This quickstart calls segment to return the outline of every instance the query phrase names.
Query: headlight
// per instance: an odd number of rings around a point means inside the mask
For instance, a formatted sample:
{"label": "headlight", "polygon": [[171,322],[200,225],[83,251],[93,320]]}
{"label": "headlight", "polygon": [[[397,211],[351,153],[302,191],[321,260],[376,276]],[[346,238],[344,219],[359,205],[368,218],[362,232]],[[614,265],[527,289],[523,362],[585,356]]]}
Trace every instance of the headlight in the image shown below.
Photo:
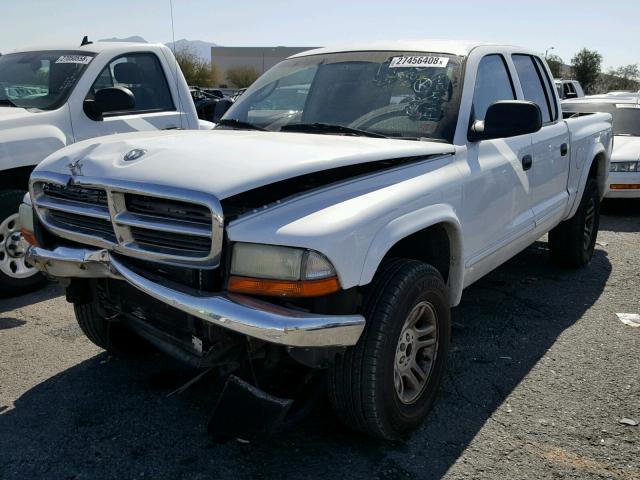
{"label": "headlight", "polygon": [[340,287],[334,267],[326,257],[318,252],[312,250],[290,247],[245,243],[236,243],[233,249],[231,263],[231,274],[228,284],[229,292],[275,296],[308,297],[325,295],[337,291]]}
{"label": "headlight", "polygon": [[640,171],[640,169],[638,166],[638,162],[632,161],[627,161],[623,162],[611,162],[610,167],[610,172],[636,172]]}

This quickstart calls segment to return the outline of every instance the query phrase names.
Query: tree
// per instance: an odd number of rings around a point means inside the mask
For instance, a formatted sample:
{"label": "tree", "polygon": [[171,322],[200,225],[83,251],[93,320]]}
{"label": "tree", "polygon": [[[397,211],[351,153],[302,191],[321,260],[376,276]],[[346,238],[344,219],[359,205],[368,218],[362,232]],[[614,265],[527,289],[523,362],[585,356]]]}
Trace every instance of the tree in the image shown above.
{"label": "tree", "polygon": [[640,79],[640,70],[638,64],[629,64],[631,65],[622,66],[615,69],[612,68],[608,71],[609,81],[607,86],[609,91],[612,90],[638,90]]}
{"label": "tree", "polygon": [[596,51],[594,51],[583,48],[572,59],[572,63],[573,73],[575,77],[581,84],[586,93],[591,93],[595,86],[600,74],[602,60],[602,56]]}
{"label": "tree", "polygon": [[217,67],[214,63],[206,61],[197,55],[193,49],[185,48],[176,52],[175,56],[178,63],[188,84],[198,86],[212,86],[217,84],[219,75]]}
{"label": "tree", "polygon": [[251,85],[260,75],[258,71],[254,67],[248,66],[240,66],[228,69],[227,71],[226,78],[234,87],[239,88],[245,88]]}
{"label": "tree", "polygon": [[546,59],[552,74],[554,78],[562,78],[562,66],[564,63],[561,57],[554,54],[550,54]]}

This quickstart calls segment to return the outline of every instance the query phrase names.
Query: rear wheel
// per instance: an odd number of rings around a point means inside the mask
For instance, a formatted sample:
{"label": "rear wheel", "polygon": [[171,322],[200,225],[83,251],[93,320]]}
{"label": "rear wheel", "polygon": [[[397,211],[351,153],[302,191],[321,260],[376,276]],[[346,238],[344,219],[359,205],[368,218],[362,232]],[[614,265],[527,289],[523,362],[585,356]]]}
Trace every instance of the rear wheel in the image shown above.
{"label": "rear wheel", "polygon": [[20,295],[34,290],[44,285],[46,279],[43,274],[25,261],[25,256],[28,245],[20,233],[20,227],[18,209],[26,192],[17,190],[0,191],[0,295]]}
{"label": "rear wheel", "polygon": [[595,179],[588,179],[578,210],[572,218],[561,223],[549,232],[549,247],[552,259],[557,265],[568,268],[580,268],[586,266],[592,258],[599,228],[600,212],[600,198],[598,186]]}
{"label": "rear wheel", "polygon": [[417,261],[400,259],[384,265],[372,283],[363,312],[366,319],[365,329],[357,344],[338,357],[329,372],[329,396],[338,416],[350,427],[383,439],[397,439],[418,427],[429,411],[434,400],[445,364],[450,338],[450,311],[446,286],[439,272],[431,266]]}

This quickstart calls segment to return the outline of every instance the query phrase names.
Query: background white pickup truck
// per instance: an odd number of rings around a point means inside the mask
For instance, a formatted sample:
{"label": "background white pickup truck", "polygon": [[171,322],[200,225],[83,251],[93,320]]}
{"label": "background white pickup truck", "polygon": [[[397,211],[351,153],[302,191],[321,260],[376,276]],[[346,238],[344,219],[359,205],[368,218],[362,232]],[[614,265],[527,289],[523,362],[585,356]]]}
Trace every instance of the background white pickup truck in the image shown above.
{"label": "background white pickup truck", "polygon": [[29,175],[37,163],[53,152],[69,144],[103,135],[135,131],[174,129],[199,129],[199,124],[186,82],[170,50],[162,45],[128,43],[90,43],[76,48],[49,48],[15,52],[0,57],[0,294],[18,294],[35,287],[44,279],[39,272],[24,263],[25,246],[19,236],[20,226],[17,220],[18,207],[27,189]]}
{"label": "background white pickup truck", "polygon": [[627,199],[640,198],[640,93],[624,92],[617,92],[612,94],[590,96],[582,99],[567,100],[562,104],[565,115],[580,115],[581,113],[594,111],[610,113],[613,119],[614,144],[611,159],[610,170],[605,191],[605,197],[610,198]]}
{"label": "background white pickup truck", "polygon": [[547,65],[536,53],[516,47],[435,41],[361,45],[311,51],[291,57],[264,74],[234,104],[212,133],[172,132],[123,135],[68,147],[43,161],[31,176],[30,199],[20,211],[33,243],[28,259],[53,276],[72,278],[67,292],[82,330],[95,344],[116,352],[135,347],[140,336],[174,356],[198,366],[223,364],[273,394],[306,384],[307,366],[327,368],[329,396],[339,416],[352,427],[383,438],[397,438],[419,425],[433,403],[450,342],[450,307],[459,304],[463,289],[549,232],[549,248],[555,262],[572,268],[587,265],[593,253],[612,144],[611,115],[591,113],[565,120]]}

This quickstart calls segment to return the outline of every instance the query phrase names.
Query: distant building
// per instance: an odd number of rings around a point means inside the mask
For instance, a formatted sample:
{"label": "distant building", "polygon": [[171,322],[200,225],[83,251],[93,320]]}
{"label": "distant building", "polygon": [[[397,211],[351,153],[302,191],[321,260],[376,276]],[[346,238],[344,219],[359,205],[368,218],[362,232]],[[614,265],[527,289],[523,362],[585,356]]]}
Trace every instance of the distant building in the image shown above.
{"label": "distant building", "polygon": [[292,55],[319,47],[285,47],[281,46],[275,47],[223,47],[215,46],[211,48],[211,59],[219,68],[221,79],[225,79],[227,71],[232,68],[249,66],[254,68],[261,74],[276,64]]}

